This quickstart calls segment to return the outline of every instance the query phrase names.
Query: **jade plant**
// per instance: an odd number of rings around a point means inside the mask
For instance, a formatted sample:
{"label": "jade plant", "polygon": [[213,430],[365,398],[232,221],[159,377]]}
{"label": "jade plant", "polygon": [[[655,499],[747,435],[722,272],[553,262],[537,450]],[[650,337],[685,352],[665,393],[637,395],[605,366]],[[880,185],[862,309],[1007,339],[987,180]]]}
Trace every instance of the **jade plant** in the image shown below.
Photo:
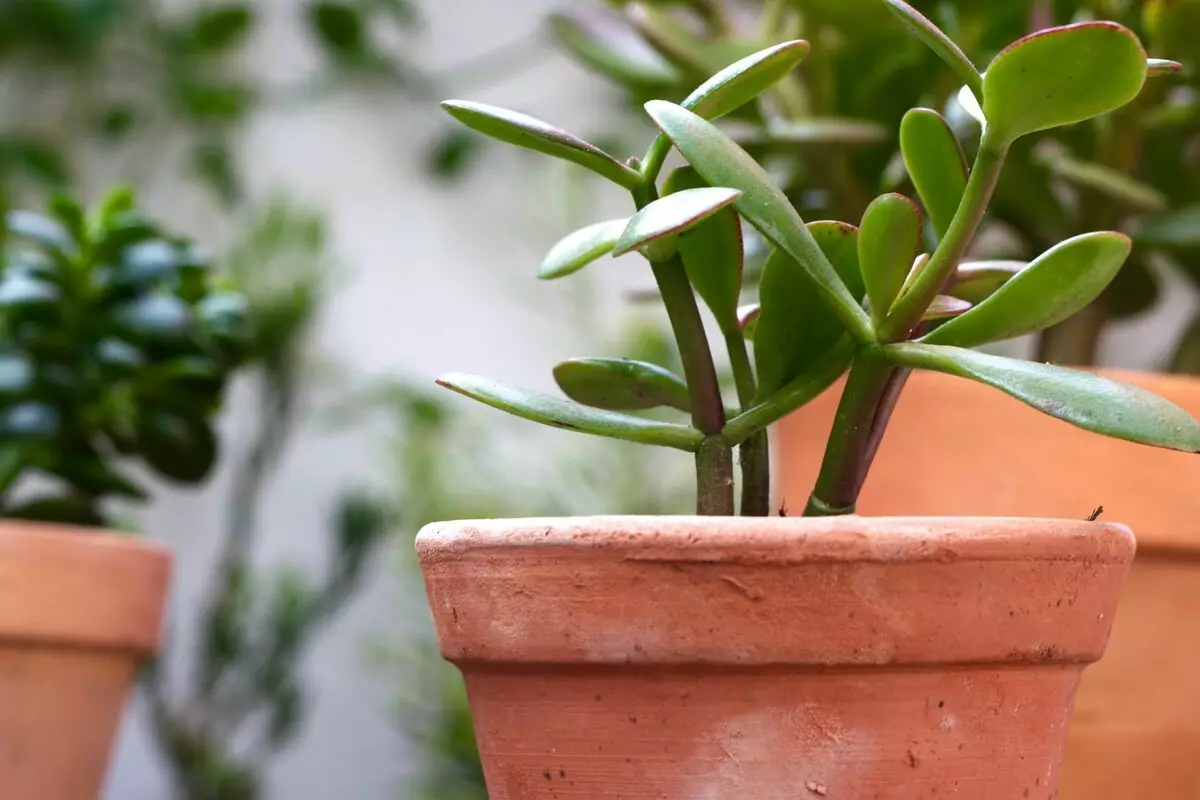
{"label": "jade plant", "polygon": [[[743,515],[769,514],[768,426],[814,398],[848,372],[819,475],[804,512],[813,516],[851,513],[907,375],[915,368],[946,373],[989,385],[1055,418],[1106,436],[1189,452],[1200,452],[1200,424],[1176,405],[1143,390],[1089,373],[977,352],[976,346],[1044,330],[1087,306],[1112,281],[1132,250],[1129,238],[1118,232],[1085,233],[1059,242],[1028,263],[969,261],[969,248],[993,195],[1008,153],[1025,135],[1086,121],[1136,100],[1148,79],[1178,66],[1146,55],[1138,36],[1118,23],[1098,21],[1048,28],[1018,40],[999,52],[982,74],[940,28],[902,0],[882,0],[920,41],[945,62],[982,126],[974,161],[969,167],[949,124],[933,109],[911,108],[900,121],[901,152],[920,203],[894,192],[871,200],[857,225],[841,221],[806,222],[764,169],[713,121],[748,104],[794,69],[810,49],[804,40],[786,41],[742,58],[714,75],[678,103],[651,99],[644,108],[659,130],[644,156],[621,160],[574,135],[523,114],[470,102],[446,101],[447,112],[482,134],[578,163],[629,191],[636,209],[632,216],[597,223],[562,239],[541,264],[541,278],[561,278],[604,256],[638,251],[649,263],[670,321],[684,371],[681,377],[652,364],[626,360],[576,359],[557,365],[553,374],[566,399],[509,387],[481,378],[456,373],[439,378],[440,385],[516,415],[559,428],[685,450],[696,455],[698,514],[725,515],[735,513],[733,451],[739,450]],[[758,231],[770,245],[755,305],[742,305],[743,221]],[[726,403],[697,297],[708,307],[732,364],[736,402]],[[661,407],[689,414],[691,424],[635,413]],[[672,147],[688,162],[659,180]],[[931,228],[937,245],[926,251],[923,227]]]}
{"label": "jade plant", "polygon": [[47,215],[17,209],[6,214],[0,268],[0,516],[96,526],[109,524],[112,499],[146,500],[147,490],[128,470],[134,463],[164,478],[188,485],[205,480],[217,459],[218,443],[212,427],[229,379],[242,358],[247,326],[244,298],[211,274],[204,256],[188,242],[165,233],[136,209],[132,191],[118,188],[88,211],[64,193],[51,198]]}

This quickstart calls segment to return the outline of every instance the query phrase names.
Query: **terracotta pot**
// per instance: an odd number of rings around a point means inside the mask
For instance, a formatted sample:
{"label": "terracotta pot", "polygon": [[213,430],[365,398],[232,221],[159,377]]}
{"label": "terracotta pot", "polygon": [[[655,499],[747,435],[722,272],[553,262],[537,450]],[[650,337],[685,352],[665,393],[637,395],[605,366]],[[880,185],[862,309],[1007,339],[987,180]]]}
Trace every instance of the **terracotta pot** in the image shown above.
{"label": "terracotta pot", "polygon": [[416,540],[442,653],[463,670],[491,800],[580,797],[592,800],[776,800],[958,797],[973,800],[1054,797],[1069,711],[1080,672],[1103,651],[1135,542],[1125,526],[1080,521],[894,518],[778,519],[599,517],[445,523],[426,527]]}
{"label": "terracotta pot", "polygon": [[17,800],[96,800],[100,795],[112,744],[123,706],[141,660],[154,652],[158,644],[162,608],[170,571],[170,555],[163,547],[90,529],[8,521],[0,522],[0,796]]}
{"label": "terracotta pot", "polygon": [[[863,492],[858,511],[864,514],[981,515],[1083,518],[1103,504],[1103,519],[1120,520],[1138,532],[1139,553],[1123,592],[1107,656],[1085,675],[1079,691],[1063,773],[1061,800],[1128,800],[1135,797],[1180,799],[1200,796],[1200,619],[1200,458],[1103,438],[1055,421],[996,391],[962,379],[928,373],[914,373],[907,384]],[[780,502],[801,509],[814,480],[839,393],[833,390],[780,425],[776,438]],[[1109,376],[1135,383],[1165,396],[1200,417],[1200,380],[1135,373],[1107,372]]]}

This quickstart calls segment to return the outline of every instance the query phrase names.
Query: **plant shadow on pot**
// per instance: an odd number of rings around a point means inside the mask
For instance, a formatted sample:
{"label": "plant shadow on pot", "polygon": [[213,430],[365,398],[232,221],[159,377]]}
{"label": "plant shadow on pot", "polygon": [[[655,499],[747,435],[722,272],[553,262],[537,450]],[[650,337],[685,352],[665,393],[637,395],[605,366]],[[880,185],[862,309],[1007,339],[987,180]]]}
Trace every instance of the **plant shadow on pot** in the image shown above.
{"label": "plant shadow on pot", "polygon": [[820,519],[608,517],[439,523],[424,528],[417,543],[442,653],[463,670],[492,800],[551,798],[562,792],[597,798],[733,798],[772,800],[783,797],[920,798],[934,792],[986,800],[1053,797],[1073,694],[1080,674],[1103,650],[1135,542],[1123,525],[1065,520],[864,518],[854,516]]}
{"label": "plant shadow on pot", "polygon": [[[1200,629],[1190,622],[1200,614],[1200,542],[1195,521],[1200,512],[1200,462],[1191,456],[1090,435],[1055,422],[1017,402],[975,384],[936,374],[912,374],[861,496],[860,512],[875,516],[903,511],[931,515],[975,514],[1085,518],[1103,505],[1102,519],[1129,524],[1138,535],[1138,555],[1122,592],[1111,641],[1101,662],[1086,671],[1076,700],[1060,793],[1061,800],[1124,800],[1135,796],[1177,798],[1200,796],[1200,768],[1194,756],[1200,746],[1200,725],[1193,710],[1200,704],[1200,687],[1195,666],[1200,654]],[[817,469],[837,400],[833,391],[780,424],[776,437],[781,502],[801,502]],[[1110,376],[1147,388],[1194,412],[1200,409],[1200,383],[1194,379],[1150,374],[1106,372]]]}

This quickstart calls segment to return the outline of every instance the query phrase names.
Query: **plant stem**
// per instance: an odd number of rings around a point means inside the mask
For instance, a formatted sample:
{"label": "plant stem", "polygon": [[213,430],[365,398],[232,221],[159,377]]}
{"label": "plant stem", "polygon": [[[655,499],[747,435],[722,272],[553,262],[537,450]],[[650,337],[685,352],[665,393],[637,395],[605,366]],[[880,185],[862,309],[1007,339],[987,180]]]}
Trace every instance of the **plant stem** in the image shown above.
{"label": "plant stem", "polygon": [[844,336],[809,370],[784,386],[762,402],[739,414],[728,422],[722,432],[723,439],[731,446],[737,445],[813,399],[823,392],[844,373],[851,361],[857,346],[848,336]]}
{"label": "plant stem", "polygon": [[[692,421],[695,428],[710,436],[696,454],[698,478],[697,514],[733,514],[732,497],[733,473],[731,449],[718,435],[725,425],[724,405],[711,351],[697,302],[681,258],[676,254],[662,261],[651,261],[651,267],[668,315],[679,351],[692,404]],[[633,190],[635,204],[640,209],[657,199],[657,189],[652,179]],[[723,455],[715,451],[725,450]]]}
{"label": "plant stem", "polygon": [[734,512],[733,473],[732,450],[717,434],[707,438],[701,445],[696,456],[697,482],[697,500],[696,511],[698,515],[719,516],[732,516]]}
{"label": "plant stem", "polygon": [[873,349],[864,349],[854,360],[836,415],[816,485],[804,512],[806,516],[828,516],[854,513],[858,495],[866,475],[865,463],[871,447],[877,414],[895,368],[881,359],[872,355]]}
{"label": "plant stem", "polygon": [[[767,516],[770,512],[770,461],[768,434],[763,428],[739,446],[739,460],[742,479],[741,512],[742,516]],[[735,380],[741,410],[746,410],[753,402],[757,392],[755,379],[750,362],[745,340],[740,331],[735,329],[724,335]]]}
{"label": "plant stem", "polygon": [[904,341],[919,323],[923,314],[945,285],[972,242],[975,232],[982,220],[1000,175],[1009,143],[993,141],[989,136],[990,128],[985,129],[963,197],[946,233],[924,268],[914,279],[913,285],[900,299],[879,329],[878,336],[881,343]]}

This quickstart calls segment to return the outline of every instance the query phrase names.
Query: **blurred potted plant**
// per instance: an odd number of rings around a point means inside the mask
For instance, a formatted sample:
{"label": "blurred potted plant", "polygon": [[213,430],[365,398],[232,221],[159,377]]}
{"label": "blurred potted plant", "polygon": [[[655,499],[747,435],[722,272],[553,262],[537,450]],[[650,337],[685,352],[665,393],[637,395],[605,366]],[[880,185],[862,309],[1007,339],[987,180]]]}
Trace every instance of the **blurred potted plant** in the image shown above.
{"label": "blurred potted plant", "polygon": [[[1200,545],[1190,520],[1199,512],[1200,463],[1190,458],[1079,434],[977,385],[930,373],[912,374],[859,506],[864,512],[1049,516],[1082,515],[1100,505],[1139,531],[1139,553],[1105,659],[1082,680],[1063,779],[1063,798],[1120,800],[1131,795],[1178,796],[1200,793],[1200,769],[1192,755],[1200,743],[1200,726],[1189,709],[1200,702],[1200,685],[1193,678],[1200,633],[1182,622],[1200,613],[1195,567]],[[1169,66],[1128,105],[1083,124],[1030,134],[1010,148],[981,239],[972,249],[976,278],[947,290],[970,302],[991,273],[1000,278],[1067,236],[1101,227],[1132,234],[1133,252],[1108,288],[1076,315],[1028,338],[1038,360],[1089,366],[1098,363],[1103,338],[1124,324],[1151,314],[1171,291],[1189,293],[1200,275],[1200,93],[1200,2],[1025,2],[997,5],[942,0],[912,3],[947,30],[966,52],[985,61],[1015,37],[1047,27],[1105,15],[1133,29],[1158,54],[1182,62],[1182,71]],[[802,34],[818,44],[802,73],[770,103],[749,111],[731,133],[768,164],[806,216],[857,219],[875,191],[911,188],[903,147],[928,133],[931,117],[905,114],[914,104],[942,110],[959,144],[972,155],[980,126],[959,101],[960,82],[928,48],[903,43],[904,27],[876,0],[832,3],[813,0],[753,5],[702,1],[669,6],[613,2],[620,9],[577,8],[550,19],[557,38],[581,63],[620,86],[629,100],[644,99],[649,75],[670,96],[683,96],[706,60],[724,64],[730,48]],[[819,466],[841,389],[836,388],[777,426],[778,505],[803,499]],[[1200,321],[1193,319],[1163,346],[1148,331],[1141,363],[1172,374],[1105,372],[1168,397],[1193,412],[1200,410]],[[957,466],[981,451],[989,455],[970,471]],[[922,231],[931,245],[939,233],[936,219]]]}
{"label": "blurred potted plant", "polygon": [[[977,381],[1086,431],[1193,453],[1200,449],[1200,424],[1178,407],[1148,392],[1096,375],[980,353],[967,348],[1060,323],[1100,294],[1130,253],[1129,238],[1114,232],[1088,233],[1059,243],[973,304],[944,294],[983,217],[1008,152],[1023,135],[1100,116],[1137,98],[1150,68],[1138,37],[1117,23],[1099,22],[1050,29],[1011,44],[980,74],[946,35],[910,7],[894,0],[891,6],[979,97],[988,121],[969,173],[949,130],[940,121],[909,160],[930,220],[950,220],[931,253],[923,252],[917,204],[895,193],[871,200],[858,227],[844,222],[807,223],[751,156],[709,121],[740,108],[788,74],[809,49],[806,41],[783,42],[726,67],[677,104],[659,100],[646,105],[660,132],[643,157],[622,161],[559,128],[515,112],[456,100],[444,104],[451,115],[484,134],[581,164],[631,192],[635,215],[590,226],[560,241],[542,264],[542,277],[565,276],[604,255],[638,251],[649,260],[679,348],[684,378],[646,362],[576,359],[554,369],[567,400],[456,373],[440,384],[510,413],[560,428],[692,452],[697,470],[697,517],[599,517],[439,523],[424,528],[416,541],[443,655],[463,669],[491,797],[529,799],[567,790],[596,797],[627,786],[647,795],[773,798],[798,794],[915,797],[946,790],[986,800],[1055,793],[1071,702],[1079,675],[1103,650],[1134,544],[1127,528],[1093,521],[965,518],[858,518],[855,504],[908,370],[931,370]],[[805,519],[753,520],[769,512],[767,427],[820,394],[850,370]],[[743,259],[742,218],[770,241],[756,314],[739,312]],[[737,405],[728,412],[695,295],[712,311],[732,362]],[[690,415],[689,425],[628,412],[662,407]],[[733,449],[740,451],[743,518],[735,517]],[[672,144],[690,164],[658,182]],[[752,327],[754,366],[745,340]]]}
{"label": "blurred potted plant", "polygon": [[101,529],[112,526],[114,500],[145,501],[148,492],[128,470],[135,465],[179,484],[197,484],[210,473],[219,452],[212,424],[244,341],[243,296],[215,283],[200,252],[186,242],[166,235],[135,210],[132,193],[117,189],[87,213],[68,196],[55,196],[48,216],[16,210],[7,213],[0,288],[0,498],[0,569],[4,600],[0,605],[0,666],[8,677],[0,690],[0,741],[9,755],[0,766],[0,785],[18,797],[91,798],[98,796],[119,714],[140,661],[155,652],[171,563],[163,548]]}

